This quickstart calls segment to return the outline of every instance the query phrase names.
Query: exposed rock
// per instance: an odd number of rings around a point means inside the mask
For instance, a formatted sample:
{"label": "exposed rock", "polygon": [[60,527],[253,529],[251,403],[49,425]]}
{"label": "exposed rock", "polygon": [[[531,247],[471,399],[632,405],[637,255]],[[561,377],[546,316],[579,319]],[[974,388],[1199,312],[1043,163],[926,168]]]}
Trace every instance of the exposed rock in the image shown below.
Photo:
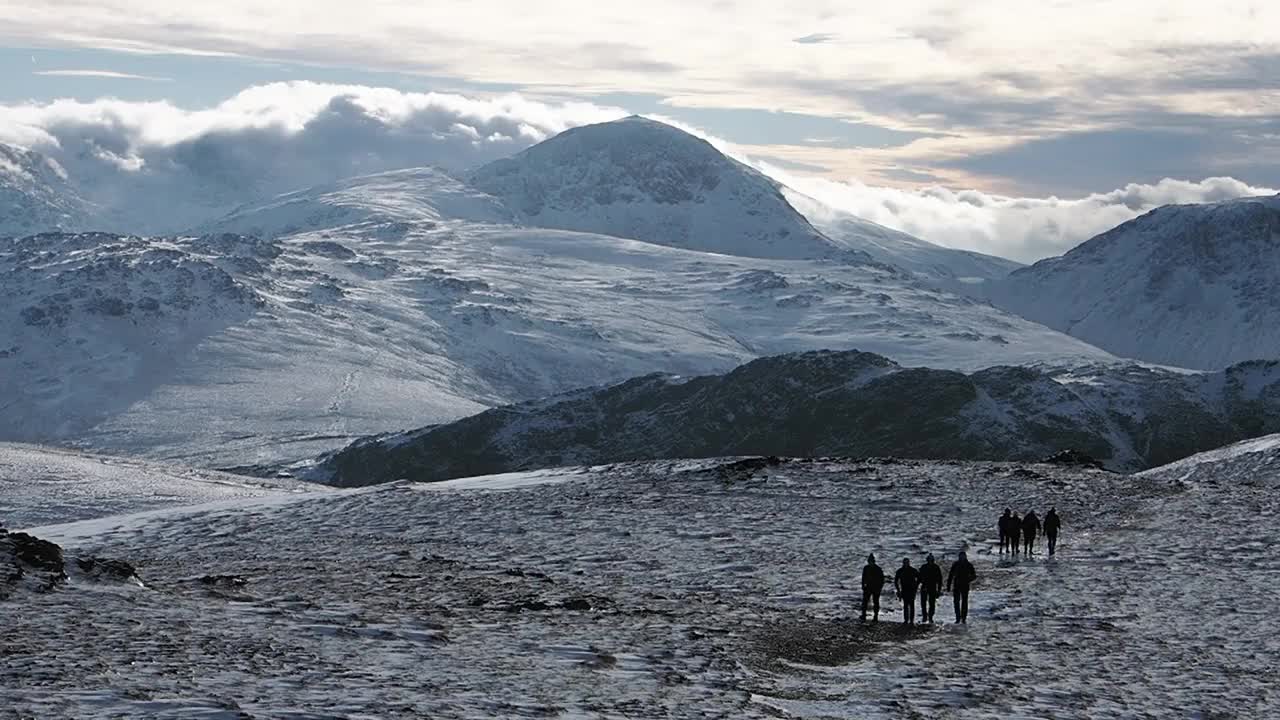
{"label": "exposed rock", "polygon": [[249,583],[246,579],[240,576],[230,575],[206,575],[198,578],[196,581],[204,585],[227,590],[237,590],[242,589]]}
{"label": "exposed rock", "polygon": [[51,591],[66,580],[62,549],[58,545],[21,532],[13,533],[0,529],[0,600],[7,600],[18,590],[23,587],[39,592]]}
{"label": "exposed rock", "polygon": [[1083,452],[1072,449],[1064,449],[1047,457],[1042,460],[1042,463],[1078,467],[1089,467],[1102,469],[1104,466],[1102,462]]}
{"label": "exposed rock", "polygon": [[37,569],[61,573],[64,569],[64,560],[61,547],[54,543],[37,538],[28,534],[20,533],[10,533],[5,536],[13,548],[13,554],[16,559]]}
{"label": "exposed rock", "polygon": [[141,583],[135,567],[126,561],[111,559],[91,558],[79,558],[75,560],[77,567],[89,578],[101,581],[127,582],[131,581]]}

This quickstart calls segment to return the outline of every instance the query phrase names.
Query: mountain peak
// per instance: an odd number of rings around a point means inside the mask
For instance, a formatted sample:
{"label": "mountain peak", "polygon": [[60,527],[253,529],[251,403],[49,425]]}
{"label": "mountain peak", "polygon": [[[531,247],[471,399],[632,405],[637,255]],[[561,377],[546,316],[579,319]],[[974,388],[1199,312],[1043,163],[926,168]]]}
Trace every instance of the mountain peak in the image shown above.
{"label": "mountain peak", "polygon": [[843,249],[818,231],[787,201],[777,183],[753,169],[721,153],[709,143],[671,125],[633,115],[619,120],[571,129],[509,158],[484,166],[470,175],[471,184],[501,199],[528,224],[541,227],[598,233],[687,249],[738,256],[781,259],[842,257],[860,262],[872,261],[865,253]]}

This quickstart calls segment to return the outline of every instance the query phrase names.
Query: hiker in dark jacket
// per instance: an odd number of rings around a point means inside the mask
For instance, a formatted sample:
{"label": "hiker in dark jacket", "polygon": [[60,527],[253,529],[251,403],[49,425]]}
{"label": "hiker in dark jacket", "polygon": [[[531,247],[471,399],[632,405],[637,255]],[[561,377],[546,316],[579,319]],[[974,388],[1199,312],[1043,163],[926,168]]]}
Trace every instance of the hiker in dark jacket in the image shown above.
{"label": "hiker in dark jacket", "polygon": [[1061,525],[1061,521],[1055,509],[1051,508],[1046,515],[1043,521],[1043,527],[1047,540],[1049,556],[1055,555],[1057,540]]}
{"label": "hiker in dark jacket", "polygon": [[968,597],[971,584],[976,580],[977,574],[973,566],[967,559],[966,552],[960,552],[957,560],[951,565],[947,579],[947,590],[953,593],[953,599],[956,622],[967,625]]}
{"label": "hiker in dark jacket", "polygon": [[885,580],[883,571],[876,563],[874,554],[870,554],[867,559],[867,563],[862,572],[862,588],[863,594],[861,620],[866,621],[868,602],[873,601],[874,616],[873,620],[878,621],[878,616],[880,609],[880,597]]}
{"label": "hiker in dark jacket", "polygon": [[1037,535],[1041,528],[1041,523],[1033,509],[1022,519],[1022,532],[1024,543],[1025,554],[1029,557],[1033,554]]}
{"label": "hiker in dark jacket", "polygon": [[919,573],[916,568],[912,567],[908,558],[904,558],[901,567],[895,575],[895,589],[897,596],[902,602],[904,624],[910,625],[914,624],[915,616],[915,597],[920,581]]}
{"label": "hiker in dark jacket", "polygon": [[1009,546],[1010,532],[1010,524],[1012,520],[1011,510],[1007,507],[998,521],[999,541],[999,553],[1003,554]]}
{"label": "hiker in dark jacket", "polygon": [[1021,547],[1020,543],[1022,528],[1022,518],[1015,512],[1011,518],[1009,524],[1009,540],[1012,552],[1015,557],[1019,554]]}
{"label": "hiker in dark jacket", "polygon": [[919,569],[921,613],[921,621],[925,623],[933,623],[937,597],[942,593],[943,579],[941,568],[936,564],[933,554],[928,554],[924,565]]}

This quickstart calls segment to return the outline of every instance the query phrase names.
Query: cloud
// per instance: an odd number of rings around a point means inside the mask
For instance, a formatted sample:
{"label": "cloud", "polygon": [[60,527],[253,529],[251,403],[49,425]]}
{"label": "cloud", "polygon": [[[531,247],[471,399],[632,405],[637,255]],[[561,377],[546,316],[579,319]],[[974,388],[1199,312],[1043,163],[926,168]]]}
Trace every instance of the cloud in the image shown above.
{"label": "cloud", "polygon": [[[1218,3],[1155,0],[1075,0],[1048,3],[1019,0],[909,0],[893,3],[779,3],[774,0],[651,0],[638,4],[564,0],[539,5],[536,12],[513,11],[512,0],[367,0],[361,3],[231,0],[215,3],[174,3],[169,0],[0,0],[0,36],[12,47],[90,48],[264,59],[304,66],[404,73],[577,97],[623,92],[657,95],[682,108],[776,109],[936,137],[928,146],[938,158],[962,155],[974,145],[1024,145],[1069,134],[1139,131],[1172,117],[1199,114],[1204,138],[1236,133],[1241,120],[1280,117],[1280,54],[1280,4],[1246,0],[1224,13]],[[1037,166],[1014,155],[981,171],[949,172],[902,153],[882,165],[920,168],[946,179],[1006,192]],[[1187,168],[1131,167],[1102,153],[1091,191],[1111,186],[1123,170],[1149,180],[1189,174]],[[1028,192],[1079,193],[1086,178],[1058,184],[1048,172]],[[1248,134],[1237,137],[1229,156],[1247,155],[1244,149],[1280,145],[1274,136]],[[1246,176],[1254,182],[1272,182],[1241,165],[1221,160],[1207,173]],[[797,130],[812,139],[835,135]],[[799,136],[777,143],[800,144]]]}
{"label": "cloud", "polygon": [[[243,202],[352,175],[429,164],[457,171],[504,157],[573,126],[611,120],[629,114],[625,109],[582,103],[547,103],[512,94],[483,98],[359,86],[293,82],[252,87],[206,110],[185,110],[164,102],[72,101],[0,106],[0,141],[38,149],[76,180],[81,194],[101,207],[126,209],[102,220],[128,232],[176,232],[213,218]],[[735,144],[662,116],[655,116],[709,140],[713,145],[833,209],[853,214],[949,247],[969,249],[1027,262],[1063,252],[1094,235],[1161,204],[1215,201],[1277,191],[1224,176],[1192,181],[1167,179],[1117,184],[1120,189],[1075,197],[1022,197],[946,187],[921,164],[880,171],[930,185],[909,189],[802,174],[824,171],[819,155],[780,156],[775,146]],[[808,148],[830,155],[831,148]]]}
{"label": "cloud", "polygon": [[947,247],[972,250],[1028,263],[1064,253],[1089,238],[1159,206],[1169,204],[1216,202],[1246,196],[1277,194],[1280,190],[1251,186],[1234,178],[1214,177],[1196,182],[1166,178],[1154,183],[1131,183],[1107,193],[1096,193],[1073,199],[999,196],[974,190],[955,190],[937,186],[911,190],[793,176],[776,169],[768,169],[771,175],[829,207],[852,214]]}
{"label": "cloud", "polygon": [[[506,156],[572,126],[622,117],[625,111],[583,103],[542,103],[511,94],[482,100],[453,94],[403,92],[386,88],[294,82],[254,86],[207,110],[184,110],[166,102],[72,101],[0,106],[0,140],[42,151],[80,181],[83,196],[102,207],[126,209],[102,219],[112,229],[134,232],[172,232],[184,230],[243,202],[353,175],[428,164],[456,171]],[[151,198],[153,207],[149,212],[133,212],[133,198]]]}
{"label": "cloud", "polygon": [[171,78],[160,77],[127,73],[105,70],[73,69],[62,69],[60,70],[51,70],[33,71],[32,75],[51,77],[72,77],[117,79],[170,82]]}
{"label": "cloud", "polygon": [[[1091,113],[1090,103],[1149,101],[1166,108],[1196,98],[1197,87],[1161,88],[1160,78],[1203,76],[1215,89],[1232,88],[1240,100],[1254,87],[1238,81],[1268,68],[1247,60],[1280,52],[1280,9],[1274,4],[1247,0],[1225,13],[1217,4],[1147,0],[1028,3],[1022,0],[931,0],[927,2],[786,4],[768,0],[692,3],[685,0],[652,0],[638,4],[567,0],[541,4],[535,12],[516,11],[509,0],[435,0],[429,3],[371,0],[356,4],[287,0],[264,4],[251,0],[176,4],[166,0],[61,0],[52,3],[0,0],[1,35],[15,46],[69,46],[195,53],[226,53],[331,66],[432,73],[467,80],[599,92],[608,89],[699,97],[737,107],[745,96],[757,97],[750,107],[793,107],[835,116],[884,112],[899,124],[919,127],[907,108],[866,108],[856,95],[832,96],[823,86],[892,91],[927,86],[930,93],[960,88],[969,96],[999,95],[1013,107],[1034,108],[1033,99],[1051,97],[1061,100],[1074,121]],[[768,86],[768,74],[814,79],[815,85]],[[628,57],[600,64],[601,56],[580,48],[619,47]],[[1105,99],[1090,93],[1100,79],[1113,89]],[[946,95],[914,104],[944,106]],[[932,130],[956,125],[959,119],[943,118]],[[1022,80],[1010,83],[1009,68],[1017,68]]]}

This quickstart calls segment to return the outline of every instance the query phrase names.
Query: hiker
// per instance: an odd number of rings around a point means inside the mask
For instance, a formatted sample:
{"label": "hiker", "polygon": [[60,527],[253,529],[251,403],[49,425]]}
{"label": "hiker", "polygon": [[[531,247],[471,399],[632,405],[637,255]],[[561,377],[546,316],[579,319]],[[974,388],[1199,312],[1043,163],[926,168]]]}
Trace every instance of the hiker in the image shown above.
{"label": "hiker", "polygon": [[902,602],[904,624],[913,626],[915,618],[915,597],[920,581],[919,573],[916,568],[912,567],[908,558],[903,558],[902,566],[895,575],[895,589],[897,596]]}
{"label": "hiker", "polygon": [[921,622],[933,624],[937,597],[941,594],[943,583],[942,571],[936,563],[933,554],[928,554],[925,563],[919,570],[921,610]]}
{"label": "hiker", "polygon": [[1046,515],[1043,521],[1043,527],[1047,540],[1048,548],[1048,552],[1051,557],[1055,554],[1058,534],[1061,526],[1061,522],[1060,518],[1057,514],[1055,508],[1051,508]]}
{"label": "hiker", "polygon": [[875,555],[870,553],[862,572],[862,589],[863,593],[862,604],[861,621],[866,622],[868,602],[873,600],[874,621],[878,621],[878,616],[880,609],[880,597],[885,579],[883,571],[876,563]]}
{"label": "hiker", "polygon": [[1022,529],[1022,520],[1017,513],[1013,513],[1010,519],[1009,526],[1010,530],[1009,535],[1009,540],[1012,551],[1012,555],[1016,557],[1020,551],[1020,541]]}
{"label": "hiker", "polygon": [[1012,518],[1010,508],[1005,508],[1003,515],[998,519],[999,541],[999,553],[1003,554],[1008,547],[1010,536],[1010,525]]}
{"label": "hiker", "polygon": [[958,554],[958,559],[951,565],[947,579],[947,590],[953,593],[953,601],[956,623],[967,624],[968,600],[970,585],[976,580],[977,574],[972,564],[968,561],[966,553],[962,551]]}
{"label": "hiker", "polygon": [[1024,541],[1025,553],[1029,558],[1033,553],[1037,535],[1041,528],[1041,524],[1039,519],[1034,510],[1030,510],[1023,519],[1022,524],[1022,533]]}

